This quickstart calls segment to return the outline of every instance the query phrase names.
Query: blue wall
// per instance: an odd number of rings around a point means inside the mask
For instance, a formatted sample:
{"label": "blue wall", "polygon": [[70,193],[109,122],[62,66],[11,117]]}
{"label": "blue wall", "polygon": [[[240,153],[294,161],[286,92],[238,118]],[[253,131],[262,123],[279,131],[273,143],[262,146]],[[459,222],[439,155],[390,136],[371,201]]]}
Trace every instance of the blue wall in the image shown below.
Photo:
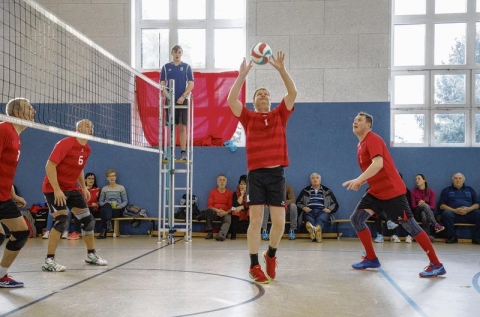
{"label": "blue wall", "polygon": [[[309,175],[314,171],[322,175],[322,183],[331,188],[339,201],[340,207],[336,218],[348,218],[366,188],[364,186],[359,192],[347,191],[341,186],[342,182],[357,177],[360,173],[356,158],[356,146],[358,140],[352,131],[352,122],[358,111],[366,111],[374,116],[374,131],[385,139],[388,145],[390,137],[390,114],[389,103],[298,103],[288,125],[287,132],[291,165],[286,170],[287,182],[293,186],[296,194],[309,183]],[[118,182],[126,187],[131,202],[146,208],[151,216],[158,212],[158,157],[154,153],[146,152],[91,142],[92,154],[85,171],[97,173],[100,187],[107,183],[104,174],[107,168],[115,168],[118,173]],[[416,173],[422,173],[427,176],[431,187],[439,194],[442,189],[450,184],[452,175],[457,171],[465,174],[467,184],[472,186],[478,191],[480,187],[480,175],[476,171],[479,148],[392,148],[391,151],[399,171],[403,174],[406,184],[410,188],[414,187],[413,179]],[[194,156],[193,193],[199,197],[201,209],[206,206],[209,191],[216,186],[216,177],[218,173],[225,173],[229,180],[228,187],[234,191],[239,176],[246,173],[245,148],[239,148],[233,154],[227,147],[195,147]],[[16,178],[16,182],[22,194],[30,203],[43,201],[41,190],[45,163],[55,143],[64,136],[31,129],[22,132],[22,154]],[[349,225],[342,225],[341,230],[348,236],[355,235]]]}

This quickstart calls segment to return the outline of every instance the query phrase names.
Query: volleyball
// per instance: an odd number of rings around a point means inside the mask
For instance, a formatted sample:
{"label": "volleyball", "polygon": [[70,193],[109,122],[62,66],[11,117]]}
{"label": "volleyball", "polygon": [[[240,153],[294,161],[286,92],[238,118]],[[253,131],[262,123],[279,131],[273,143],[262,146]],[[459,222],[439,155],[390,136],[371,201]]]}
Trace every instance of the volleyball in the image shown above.
{"label": "volleyball", "polygon": [[261,42],[258,43],[252,47],[251,52],[251,60],[255,63],[259,65],[263,65],[269,62],[270,59],[272,55],[272,51],[269,45],[265,43]]}

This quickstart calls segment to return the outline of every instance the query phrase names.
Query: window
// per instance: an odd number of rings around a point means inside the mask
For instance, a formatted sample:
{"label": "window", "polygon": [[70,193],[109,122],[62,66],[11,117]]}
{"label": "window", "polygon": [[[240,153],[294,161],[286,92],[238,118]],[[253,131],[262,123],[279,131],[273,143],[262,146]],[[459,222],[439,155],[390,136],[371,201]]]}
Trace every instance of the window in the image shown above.
{"label": "window", "polygon": [[132,56],[132,62],[134,67],[143,71],[157,70],[164,64],[171,60],[170,49],[176,44],[180,44],[184,50],[183,60],[191,65],[196,70],[212,71],[237,69],[241,59],[245,56],[246,36],[246,0],[137,0],[132,2],[132,9],[134,21],[134,52]]}
{"label": "window", "polygon": [[392,21],[391,80],[392,140],[393,146],[449,146],[480,146],[480,0],[393,0]]}

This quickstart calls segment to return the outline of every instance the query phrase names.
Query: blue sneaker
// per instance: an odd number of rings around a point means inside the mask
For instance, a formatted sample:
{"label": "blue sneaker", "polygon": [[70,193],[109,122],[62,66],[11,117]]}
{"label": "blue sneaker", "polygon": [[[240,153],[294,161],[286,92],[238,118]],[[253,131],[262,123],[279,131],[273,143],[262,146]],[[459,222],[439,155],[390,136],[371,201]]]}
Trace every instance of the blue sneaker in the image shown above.
{"label": "blue sneaker", "polygon": [[388,220],[386,224],[388,229],[391,230],[392,230],[398,227],[400,225],[390,220]]}
{"label": "blue sneaker", "polygon": [[290,241],[291,240],[295,240],[295,233],[292,229],[291,231],[290,229],[288,237]]}
{"label": "blue sneaker", "polygon": [[25,283],[16,281],[9,276],[10,275],[6,275],[1,278],[0,279],[0,288],[14,288],[23,287]]}
{"label": "blue sneaker", "polygon": [[269,235],[267,231],[265,230],[263,230],[261,236],[262,240],[269,240]]}
{"label": "blue sneaker", "polygon": [[374,241],[376,243],[384,243],[384,239],[382,234],[377,233],[377,235]]}
{"label": "blue sneaker", "polygon": [[352,268],[356,269],[357,270],[363,270],[369,268],[377,268],[381,266],[380,262],[379,262],[378,258],[376,258],[373,260],[369,260],[365,258],[363,258],[360,262],[352,264]]}
{"label": "blue sneaker", "polygon": [[439,275],[445,275],[446,273],[446,271],[442,263],[441,262],[439,266],[437,266],[433,263],[431,263],[426,267],[425,267],[423,271],[419,273],[419,276],[425,278],[433,278],[438,276]]}

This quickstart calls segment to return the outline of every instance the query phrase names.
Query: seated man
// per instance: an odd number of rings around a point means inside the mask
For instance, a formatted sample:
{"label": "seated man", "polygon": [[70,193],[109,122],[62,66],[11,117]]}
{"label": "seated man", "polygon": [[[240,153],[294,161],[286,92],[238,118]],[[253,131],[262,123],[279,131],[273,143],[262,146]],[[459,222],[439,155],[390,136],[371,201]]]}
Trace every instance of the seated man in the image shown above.
{"label": "seated man", "polygon": [[459,242],[454,226],[455,223],[472,223],[476,224],[472,240],[472,244],[480,244],[480,215],[479,204],[480,202],[476,193],[472,187],[464,185],[465,181],[465,176],[461,173],[455,173],[452,178],[452,185],[442,190],[439,203],[440,204],[440,208],[443,212],[442,216],[447,232],[447,238],[446,243],[450,244]]}
{"label": "seated man", "polygon": [[206,213],[206,226],[205,230],[208,232],[205,239],[213,239],[213,233],[213,220],[222,220],[222,224],[219,232],[215,238],[218,241],[224,241],[230,228],[232,207],[233,192],[226,188],[227,178],[224,174],[219,174],[217,177],[217,188],[211,190],[209,194]]}
{"label": "seated man", "polygon": [[311,185],[304,188],[297,199],[296,203],[299,210],[302,210],[306,227],[310,235],[312,241],[322,242],[322,231],[326,222],[328,222],[331,214],[335,213],[339,207],[336,198],[331,190],[325,186],[321,185],[321,176],[316,173],[312,173],[310,176]]}
{"label": "seated man", "polygon": [[[286,193],[286,199],[285,203],[286,211],[286,221],[290,221],[289,232],[289,240],[295,240],[295,231],[297,230],[298,216],[298,212],[297,207],[295,201],[295,194],[292,186],[288,184],[285,185]],[[269,234],[267,230],[268,221],[270,216],[270,211],[268,206],[264,206],[264,212],[262,226],[262,240],[269,240]]]}

